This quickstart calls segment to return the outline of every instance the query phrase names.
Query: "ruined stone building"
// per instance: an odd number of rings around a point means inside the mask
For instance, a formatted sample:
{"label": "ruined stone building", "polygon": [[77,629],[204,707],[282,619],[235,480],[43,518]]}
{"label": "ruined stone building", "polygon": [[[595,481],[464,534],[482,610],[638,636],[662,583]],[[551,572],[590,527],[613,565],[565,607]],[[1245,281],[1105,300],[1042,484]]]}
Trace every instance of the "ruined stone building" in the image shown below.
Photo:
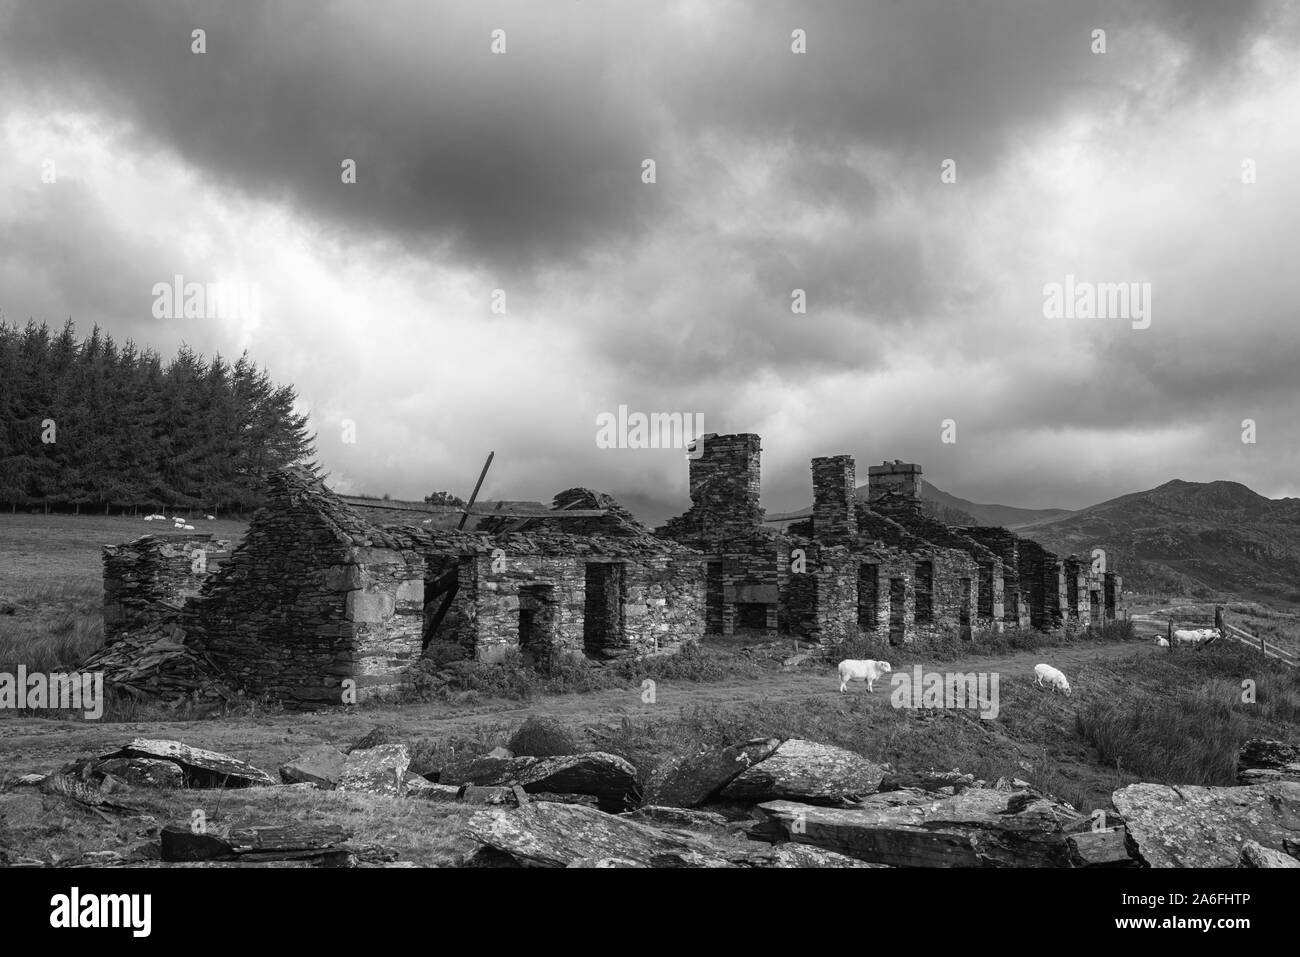
{"label": "ruined stone building", "polygon": [[1070,618],[1082,624],[1116,616],[1119,576],[1091,574],[1085,562],[1056,556],[1002,528],[949,528],[922,513],[920,467],[897,462],[869,468],[869,501],[856,498],[854,460],[845,454],[812,460],[812,516],[780,532],[766,523],[759,503],[760,441],[756,434],[706,435],[702,457],[689,461],[690,509],[653,533],[607,496],[575,488],[556,495],[553,510],[534,518],[491,518],[470,532],[438,527],[415,512],[401,513],[402,523],[384,523],[343,500],[305,472],[289,469],[271,477],[268,504],[253,517],[243,542],[228,554],[202,534],[153,535],[105,550],[106,642],[111,645],[137,630],[166,621],[168,637],[235,687],[297,706],[337,704],[348,687],[361,699],[395,690],[432,642],[453,642],[487,663],[516,650],[543,668],[567,656],[602,661],[675,652],[686,643],[739,632],[829,642],[866,637],[897,644],[946,631],[969,637],[1008,626],[1053,628]]}
{"label": "ruined stone building", "polygon": [[706,435],[701,457],[690,460],[690,510],[666,523],[658,533],[704,554],[708,634],[731,634],[739,628],[786,633],[817,641],[875,638],[896,644],[947,631],[970,637],[981,629],[999,631],[1008,626],[1051,629],[1069,620],[1084,625],[1116,617],[1122,580],[1114,573],[1092,573],[1088,564],[1074,557],[1061,558],[1005,529],[977,527],[950,528],[923,513],[920,466],[896,462],[868,468],[868,501],[857,500],[855,460],[846,454],[812,459],[812,516],[780,532],[764,526],[760,498],[760,440],[756,434]]}

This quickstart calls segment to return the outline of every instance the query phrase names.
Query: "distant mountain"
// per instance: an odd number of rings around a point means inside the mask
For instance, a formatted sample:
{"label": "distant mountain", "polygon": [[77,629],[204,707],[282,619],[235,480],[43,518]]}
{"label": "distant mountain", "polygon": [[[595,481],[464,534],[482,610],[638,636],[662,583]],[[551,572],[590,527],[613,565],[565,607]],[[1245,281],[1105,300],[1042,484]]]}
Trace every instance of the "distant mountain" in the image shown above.
{"label": "distant mountain", "polygon": [[[1030,524],[1053,520],[1072,513],[1067,509],[1026,509],[1001,505],[982,505],[952,495],[937,488],[928,482],[922,482],[922,493],[925,512],[934,518],[953,526],[968,525],[1003,527],[1017,529]],[[812,506],[808,507],[782,517],[792,519],[806,517],[812,514]],[[867,501],[869,494],[869,485],[862,485],[857,488],[855,493],[858,500]]]}
{"label": "distant mountain", "polygon": [[[1122,574],[1125,590],[1207,598],[1235,594],[1243,598],[1300,603],[1300,498],[1267,499],[1240,483],[1225,481],[1202,483],[1173,480],[1154,489],[1124,495],[1078,511],[977,504],[942,491],[927,482],[921,491],[927,514],[950,525],[1006,526],[1058,553],[1090,557],[1096,547],[1106,551],[1107,567]],[[810,507],[784,517],[791,519],[812,514]],[[855,494],[866,501],[869,488],[861,485]]]}
{"label": "distant mountain", "polygon": [[1108,566],[1123,575],[1125,589],[1207,597],[1227,593],[1256,598],[1300,601],[1300,498],[1271,500],[1236,482],[1220,481],[1201,483],[1173,480],[1150,490],[1127,494],[1053,520],[1017,529],[1019,533],[1060,554],[1090,555],[1095,547],[1106,550]]}
{"label": "distant mountain", "polygon": [[[927,511],[950,524],[980,525],[1016,529],[1036,523],[1051,521],[1073,514],[1068,509],[1027,509],[1010,506],[977,504],[942,491],[928,482],[922,482],[922,498],[927,504]],[[944,516],[947,512],[966,517],[964,521],[951,521]],[[866,485],[858,489],[859,498],[866,499]]]}

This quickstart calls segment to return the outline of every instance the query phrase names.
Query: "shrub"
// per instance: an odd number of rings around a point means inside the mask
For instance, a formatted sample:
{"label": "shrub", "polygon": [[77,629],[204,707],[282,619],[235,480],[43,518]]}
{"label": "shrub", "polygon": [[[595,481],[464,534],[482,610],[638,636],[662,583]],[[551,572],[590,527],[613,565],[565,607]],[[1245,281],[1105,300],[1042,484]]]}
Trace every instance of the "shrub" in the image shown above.
{"label": "shrub", "polygon": [[451,662],[464,660],[469,657],[468,650],[465,646],[455,642],[447,641],[432,641],[423,653],[422,660],[428,661],[435,670]]}
{"label": "shrub", "polygon": [[1132,622],[1126,619],[1115,619],[1096,624],[1090,625],[1087,631],[1087,636],[1090,640],[1111,641],[1127,641],[1134,640],[1137,636]]}
{"label": "shrub", "polygon": [[543,757],[569,755],[577,753],[579,749],[574,735],[556,719],[542,716],[530,716],[512,736],[507,747],[517,756]]}

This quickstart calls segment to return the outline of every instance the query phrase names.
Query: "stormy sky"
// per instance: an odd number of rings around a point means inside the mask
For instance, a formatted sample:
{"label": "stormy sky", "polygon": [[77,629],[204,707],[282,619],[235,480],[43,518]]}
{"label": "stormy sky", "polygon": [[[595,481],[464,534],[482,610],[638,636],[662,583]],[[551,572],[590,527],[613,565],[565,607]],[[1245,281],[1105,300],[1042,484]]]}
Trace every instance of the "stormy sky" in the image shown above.
{"label": "stormy sky", "polygon": [[[438,488],[466,495],[488,450],[497,452],[484,496],[543,500],[573,484],[606,490],[652,522],[686,507],[686,467],[681,451],[598,448],[596,417],[616,410],[701,414],[708,431],[761,434],[765,507],[784,512],[810,501],[809,457],[853,453],[860,469],[887,458],[919,462],[934,484],[973,501],[1075,508],[1169,480],[1235,479],[1269,496],[1300,495],[1297,224],[1300,207],[1300,15],[1295,4],[1198,0],[1115,2],[669,0],[657,4],[563,0],[175,2],[0,0],[0,315],[10,322],[74,320],[171,355],[182,342],[207,355],[248,352],[278,380],[296,385],[331,483],[340,489],[418,498]],[[199,283],[251,283],[261,292],[256,316],[155,319],[153,287],[178,275]],[[1119,316],[1044,316],[1045,285],[1150,283],[1150,326]],[[1242,442],[1243,419],[1256,421],[1256,442]],[[807,312],[792,311],[794,289],[805,290]]]}

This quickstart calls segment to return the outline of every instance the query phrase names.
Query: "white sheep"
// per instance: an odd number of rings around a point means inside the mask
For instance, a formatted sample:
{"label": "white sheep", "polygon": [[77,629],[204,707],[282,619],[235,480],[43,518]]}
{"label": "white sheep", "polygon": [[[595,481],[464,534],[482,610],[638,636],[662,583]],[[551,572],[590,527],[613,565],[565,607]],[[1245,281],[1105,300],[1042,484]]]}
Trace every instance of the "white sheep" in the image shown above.
{"label": "white sheep", "polygon": [[217,518],[213,515],[209,515],[211,514],[205,516],[206,520],[211,521],[216,519]]}
{"label": "white sheep", "polygon": [[1169,642],[1166,637],[1158,636],[1156,639],[1156,644],[1158,647],[1167,648],[1169,647]]}
{"label": "white sheep", "polygon": [[184,530],[195,530],[195,526],[190,524],[186,524],[180,527]]}
{"label": "white sheep", "polygon": [[1201,642],[1217,636],[1217,629],[1211,628],[1204,628],[1200,629],[1185,629],[1175,630],[1173,633],[1176,644],[1197,644]]}
{"label": "white sheep", "polygon": [[1043,684],[1044,680],[1048,681],[1054,690],[1059,690],[1068,696],[1072,693],[1067,679],[1063,672],[1045,663],[1035,665],[1036,684],[1040,687],[1045,687]]}
{"label": "white sheep", "polygon": [[874,681],[879,679],[882,675],[891,673],[891,664],[885,661],[845,659],[838,664],[838,671],[840,679],[840,692],[845,693],[847,689],[847,683],[852,680],[862,680],[866,681],[869,693],[874,691]]}

